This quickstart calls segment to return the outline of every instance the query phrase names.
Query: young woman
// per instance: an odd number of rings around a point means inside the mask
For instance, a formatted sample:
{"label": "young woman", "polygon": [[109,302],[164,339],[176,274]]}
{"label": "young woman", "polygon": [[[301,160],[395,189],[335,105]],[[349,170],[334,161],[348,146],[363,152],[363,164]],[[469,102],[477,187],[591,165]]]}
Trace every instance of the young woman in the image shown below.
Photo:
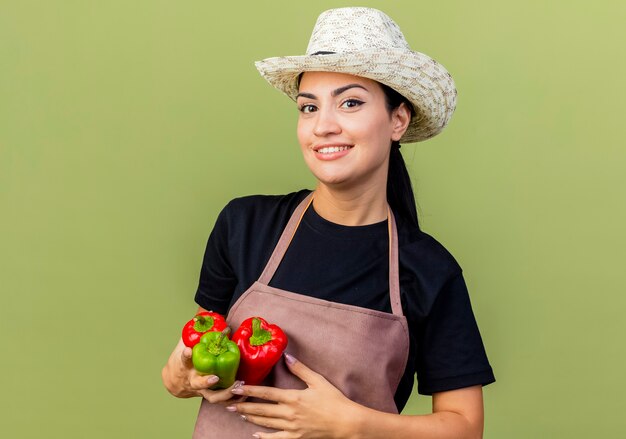
{"label": "young woman", "polygon": [[[235,328],[246,318],[257,314],[282,327],[290,338],[287,353],[262,387],[238,383],[226,390],[209,390],[218,379],[196,374],[190,362],[190,349],[179,343],[162,372],[167,389],[177,397],[203,397],[194,437],[321,438],[482,438],[483,425],[482,386],[494,381],[472,311],[460,266],[438,242],[420,230],[410,181],[400,151],[400,144],[425,140],[442,131],[455,109],[456,91],[451,77],[443,67],[422,53],[411,51],[397,25],[382,12],[367,8],[343,8],[326,11],[319,17],[305,56],[272,58],[256,63],[260,72],[269,82],[295,100],[299,111],[298,138],[306,164],[317,179],[317,188],[279,196],[250,196],[231,201],[220,214],[208,242],[196,298],[200,308],[224,313]],[[409,397],[416,373],[419,393],[433,395],[433,414],[418,416],[399,415]]]}

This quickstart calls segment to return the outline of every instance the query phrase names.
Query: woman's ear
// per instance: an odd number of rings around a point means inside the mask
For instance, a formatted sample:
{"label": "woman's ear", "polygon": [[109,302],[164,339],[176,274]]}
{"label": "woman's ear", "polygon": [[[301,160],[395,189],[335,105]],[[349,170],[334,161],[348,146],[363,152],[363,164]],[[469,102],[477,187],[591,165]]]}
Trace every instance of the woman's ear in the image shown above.
{"label": "woman's ear", "polygon": [[391,139],[393,141],[399,141],[406,131],[411,120],[411,112],[406,103],[404,101],[400,106],[393,110],[392,115],[392,130],[393,128]]}

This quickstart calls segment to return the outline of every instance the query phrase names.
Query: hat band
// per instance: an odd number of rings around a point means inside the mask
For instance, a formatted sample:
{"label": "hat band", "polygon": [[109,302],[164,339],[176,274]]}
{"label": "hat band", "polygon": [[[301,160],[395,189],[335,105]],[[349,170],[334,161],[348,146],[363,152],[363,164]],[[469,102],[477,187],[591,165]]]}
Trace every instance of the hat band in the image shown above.
{"label": "hat band", "polygon": [[336,52],[328,51],[318,51],[314,53],[309,56],[321,55],[336,54]]}

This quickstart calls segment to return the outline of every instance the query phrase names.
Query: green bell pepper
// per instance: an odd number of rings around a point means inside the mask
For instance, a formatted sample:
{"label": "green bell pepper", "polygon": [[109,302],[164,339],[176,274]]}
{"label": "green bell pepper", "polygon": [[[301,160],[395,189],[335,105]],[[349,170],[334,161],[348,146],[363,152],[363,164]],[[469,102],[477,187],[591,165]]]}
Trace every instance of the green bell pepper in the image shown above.
{"label": "green bell pepper", "polygon": [[203,335],[198,343],[193,347],[192,354],[192,362],[195,369],[202,375],[215,375],[219,377],[219,381],[210,388],[228,388],[234,383],[240,360],[240,352],[236,343],[228,339],[230,328],[227,327],[223,332],[208,332]]}

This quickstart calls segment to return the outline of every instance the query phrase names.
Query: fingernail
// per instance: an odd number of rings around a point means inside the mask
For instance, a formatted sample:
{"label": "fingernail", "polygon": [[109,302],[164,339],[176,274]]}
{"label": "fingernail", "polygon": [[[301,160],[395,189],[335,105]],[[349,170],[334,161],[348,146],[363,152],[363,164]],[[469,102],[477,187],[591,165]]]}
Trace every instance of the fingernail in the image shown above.
{"label": "fingernail", "polygon": [[296,358],[291,355],[287,353],[284,353],[285,358],[285,362],[286,360],[287,364],[292,365],[297,361]]}
{"label": "fingernail", "polygon": [[238,388],[244,385],[246,383],[243,381],[236,381],[234,385],[234,388]]}
{"label": "fingernail", "polygon": [[244,393],[242,388],[233,388],[231,391],[231,393],[239,395],[243,395],[243,393]]}
{"label": "fingernail", "polygon": [[225,409],[228,411],[233,412],[237,411],[236,407],[234,406],[227,406]]}
{"label": "fingernail", "polygon": [[218,382],[219,381],[219,377],[213,375],[208,378],[207,381],[210,384],[214,384]]}
{"label": "fingernail", "polygon": [[260,439],[260,435],[255,433],[256,434],[251,435],[255,438],[258,439]]}

